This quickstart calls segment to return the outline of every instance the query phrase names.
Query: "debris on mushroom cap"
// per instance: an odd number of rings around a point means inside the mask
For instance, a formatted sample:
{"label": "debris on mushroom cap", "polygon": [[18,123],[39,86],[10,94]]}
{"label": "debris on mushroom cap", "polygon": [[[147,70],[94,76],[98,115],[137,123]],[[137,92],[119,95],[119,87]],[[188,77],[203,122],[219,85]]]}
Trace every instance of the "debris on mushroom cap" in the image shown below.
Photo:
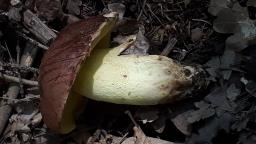
{"label": "debris on mushroom cap", "polygon": [[[68,127],[65,123],[68,121],[75,121],[71,119],[73,118],[63,120],[63,117],[66,118],[65,114],[67,110],[64,111],[69,95],[71,95],[71,88],[73,84],[77,74],[80,68],[80,64],[89,56],[90,52],[95,45],[100,41],[100,39],[110,32],[113,27],[115,22],[114,18],[108,18],[101,16],[96,16],[71,24],[62,30],[59,35],[56,39],[51,45],[49,49],[45,54],[42,60],[40,67],[39,82],[41,94],[40,105],[40,110],[42,114],[44,121],[49,128],[55,131],[62,133],[66,133],[70,131],[74,128],[74,124],[70,124]],[[72,97],[74,97],[79,101],[74,105],[79,108],[82,103],[82,97],[78,95]],[[70,109],[69,114],[73,111]]]}

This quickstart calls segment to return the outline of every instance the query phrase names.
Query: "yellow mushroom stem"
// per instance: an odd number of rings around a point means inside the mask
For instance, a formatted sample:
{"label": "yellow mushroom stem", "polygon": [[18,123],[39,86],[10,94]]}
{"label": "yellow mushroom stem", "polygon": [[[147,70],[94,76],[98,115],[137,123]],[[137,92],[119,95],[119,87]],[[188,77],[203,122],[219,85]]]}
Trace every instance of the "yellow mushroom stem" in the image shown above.
{"label": "yellow mushroom stem", "polygon": [[88,98],[95,100],[119,104],[140,105],[154,105],[168,102],[174,99],[188,88],[192,82],[191,78],[185,75],[184,67],[176,63],[171,59],[165,56],[153,55],[140,56],[134,55],[120,55],[121,51],[129,46],[133,42],[127,42],[115,48],[95,48],[90,55],[82,65],[79,73],[73,86],[73,91]]}

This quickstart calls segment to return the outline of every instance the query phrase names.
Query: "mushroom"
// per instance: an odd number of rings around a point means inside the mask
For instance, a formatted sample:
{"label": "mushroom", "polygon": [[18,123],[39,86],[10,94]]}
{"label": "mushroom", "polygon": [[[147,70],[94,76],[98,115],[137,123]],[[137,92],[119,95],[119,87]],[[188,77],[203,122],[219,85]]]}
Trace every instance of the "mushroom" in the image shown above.
{"label": "mushroom", "polygon": [[[192,87],[192,75],[195,74],[195,69],[192,67],[187,68],[175,62],[171,59],[165,56],[153,55],[140,56],[136,55],[120,55],[120,52],[133,44],[135,38],[132,37],[122,44],[114,48],[109,48],[110,34],[116,22],[116,17],[112,17],[96,16],[71,24],[62,30],[43,57],[40,67],[39,82],[41,94],[40,105],[40,110],[43,116],[44,121],[49,128],[60,133],[67,133],[71,131],[75,128],[75,117],[82,111],[86,104],[85,97],[90,99],[112,103],[120,104],[139,105],[156,105],[171,102],[181,97],[189,87]],[[190,75],[185,75],[188,68],[190,71]]]}

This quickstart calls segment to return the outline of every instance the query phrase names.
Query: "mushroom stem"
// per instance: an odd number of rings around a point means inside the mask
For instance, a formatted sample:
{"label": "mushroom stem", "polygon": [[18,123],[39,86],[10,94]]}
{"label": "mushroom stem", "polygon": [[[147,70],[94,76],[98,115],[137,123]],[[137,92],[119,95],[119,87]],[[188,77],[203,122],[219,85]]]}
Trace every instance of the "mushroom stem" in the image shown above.
{"label": "mushroom stem", "polygon": [[196,86],[198,71],[196,68],[180,65],[168,57],[155,55],[142,56],[132,55],[120,55],[121,51],[133,44],[134,38],[126,42],[115,48],[109,48],[110,34],[116,23],[116,18],[114,14],[114,17],[107,17],[99,16],[93,17],[71,24],[62,30],[58,36],[51,45],[49,49],[45,54],[40,66],[39,83],[41,93],[40,100],[40,109],[45,123],[50,129],[63,134],[72,131],[75,127],[75,121],[79,111],[82,111],[86,104],[86,97],[96,100],[119,104],[140,105],[154,105],[164,103],[172,102],[177,99],[181,99],[186,94],[195,88],[199,90],[201,85]]}
{"label": "mushroom stem", "polygon": [[132,55],[123,55],[119,56],[120,52],[133,43],[131,42],[127,42],[115,48],[95,49],[82,65],[80,71],[72,88],[74,92],[94,100],[119,104],[140,105],[154,105],[168,102],[173,100],[192,84],[191,78],[185,75],[184,68],[182,65],[176,63],[171,59],[165,56],[153,55],[142,56]]}

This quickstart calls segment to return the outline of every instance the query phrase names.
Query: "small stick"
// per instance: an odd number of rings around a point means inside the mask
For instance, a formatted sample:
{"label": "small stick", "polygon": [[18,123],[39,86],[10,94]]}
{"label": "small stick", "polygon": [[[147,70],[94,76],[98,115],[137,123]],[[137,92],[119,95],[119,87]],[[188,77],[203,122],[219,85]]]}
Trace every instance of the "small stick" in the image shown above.
{"label": "small stick", "polygon": [[141,16],[142,16],[142,14],[144,10],[147,0],[144,0],[143,3],[143,4],[138,17],[137,16],[137,21],[139,21]]}
{"label": "small stick", "polygon": [[26,40],[30,41],[31,43],[40,48],[47,50],[50,48],[46,46],[35,40],[31,38],[30,38],[24,34],[22,33],[17,33]]}
{"label": "small stick", "polygon": [[126,113],[124,114],[127,114],[135,126],[139,128],[140,127],[133,117],[130,111],[128,110],[124,112]]}
{"label": "small stick", "polygon": [[36,81],[35,81],[24,79],[17,77],[11,76],[4,74],[1,73],[0,76],[0,78],[4,79],[8,81],[19,83],[20,82],[23,84],[33,86],[38,86],[38,82]]}
{"label": "small stick", "polygon": [[213,25],[211,23],[205,20],[199,19],[192,19],[192,21],[197,21],[206,23],[210,25]]}
{"label": "small stick", "polygon": [[26,10],[23,14],[23,24],[27,27],[29,31],[35,35],[41,42],[47,45],[48,44],[55,38],[56,38],[56,34],[45,24],[34,14],[29,10]]}
{"label": "small stick", "polygon": [[[21,66],[20,65],[20,55],[21,51],[19,43],[19,39],[17,40],[16,49],[17,54],[16,61],[17,65]],[[23,86],[21,75],[19,70],[18,73],[20,87],[20,93],[23,98],[24,92],[24,88],[23,90],[24,86],[24,84]]]}
{"label": "small stick", "polygon": [[19,38],[17,41],[16,50],[17,54],[16,59],[16,63],[19,64],[20,62],[20,52],[21,50],[19,44]]}
{"label": "small stick", "polygon": [[40,95],[36,95],[34,96],[26,97],[21,99],[17,99],[17,98],[14,99],[6,97],[0,97],[0,99],[9,100],[16,102],[19,101],[19,102],[22,101],[27,101],[33,99],[40,99]]}
{"label": "small stick", "polygon": [[128,135],[130,133],[127,132],[121,139],[118,143],[118,144],[122,144],[122,143]]}
{"label": "small stick", "polygon": [[11,63],[14,63],[13,58],[12,60],[11,54],[7,45],[5,41],[4,44],[5,46],[3,47],[7,50]]}
{"label": "small stick", "polygon": [[162,26],[164,26],[162,22],[155,14],[152,10],[150,5],[148,4],[145,5],[148,7],[148,8],[150,12],[157,20]]}
{"label": "small stick", "polygon": [[163,56],[167,56],[171,51],[173,49],[177,42],[177,39],[176,38],[173,38],[169,39],[169,40],[166,46],[162,52],[161,55]]}
{"label": "small stick", "polygon": [[[9,118],[11,114],[12,108],[10,105],[4,105],[5,104],[2,102],[1,101],[0,105],[3,105],[3,106],[0,107],[0,116],[1,114],[0,121],[0,136],[5,128],[6,124],[7,123]],[[19,91],[20,91],[19,84],[13,83],[12,82],[9,86],[8,90],[6,94],[8,97],[9,98],[13,98],[13,99],[18,97]]]}
{"label": "small stick", "polygon": [[28,71],[32,72],[37,73],[40,71],[36,68],[26,66],[18,65],[20,64],[10,63],[4,63],[0,62],[0,66],[4,67],[8,67],[8,69],[17,69],[21,71]]}
{"label": "small stick", "polygon": [[150,144],[150,143],[147,136],[145,134],[138,124],[133,117],[130,111],[128,110],[124,112],[129,116],[129,117],[135,126],[133,127],[134,133],[136,140],[135,139],[135,144]]}

